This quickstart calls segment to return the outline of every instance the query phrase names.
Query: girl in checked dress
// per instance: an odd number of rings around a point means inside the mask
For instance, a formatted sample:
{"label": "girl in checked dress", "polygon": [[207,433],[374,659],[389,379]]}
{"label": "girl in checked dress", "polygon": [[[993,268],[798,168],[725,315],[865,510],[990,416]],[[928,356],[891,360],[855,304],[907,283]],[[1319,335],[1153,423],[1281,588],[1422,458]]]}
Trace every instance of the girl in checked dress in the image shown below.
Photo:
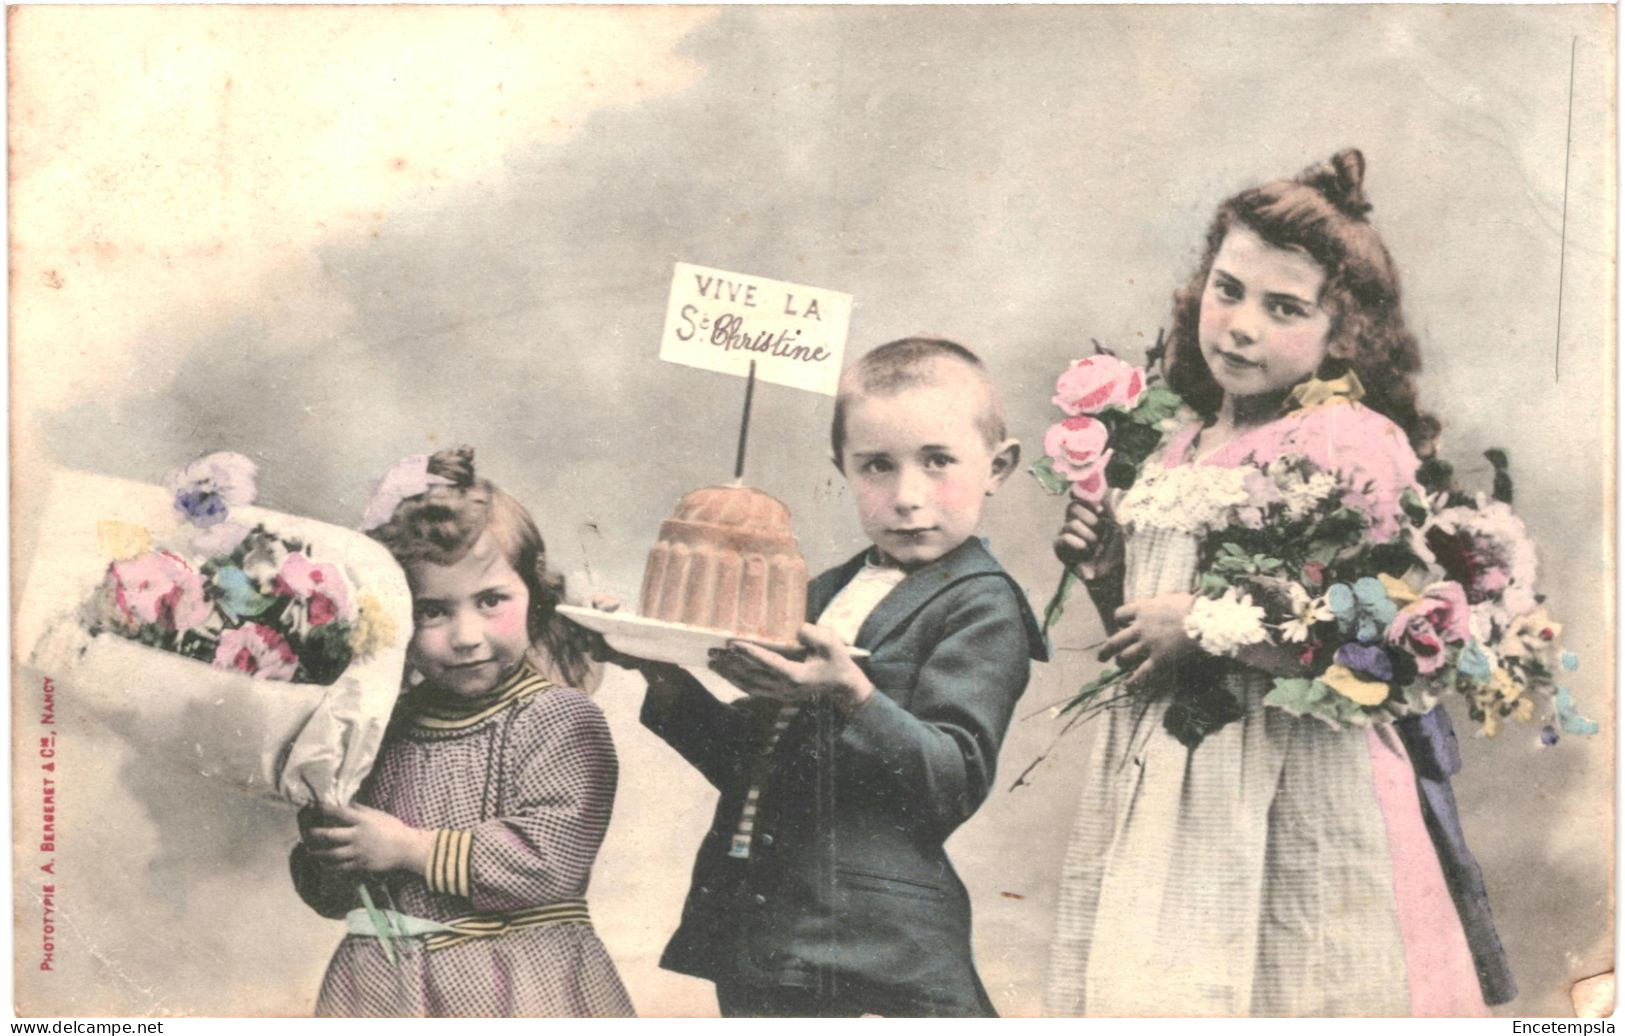
{"label": "girl in checked dress", "polygon": [[[610,819],[617,778],[616,756],[602,712],[577,687],[590,683],[587,655],[555,612],[563,584],[546,569],[543,544],[534,522],[514,499],[474,474],[471,450],[408,458],[390,471],[374,495],[363,526],[403,564],[413,593],[415,629],[409,655],[410,676],[373,770],[353,805],[303,811],[290,869],[299,895],[323,916],[346,919],[349,933],[334,954],[319,994],[318,1016],[628,1016],[633,1009],[617,973],[590,922],[585,897],[593,862]],[[358,893],[363,881],[373,905],[370,911]],[[379,938],[379,916],[390,938]]]}
{"label": "girl in checked dress", "polygon": [[[1382,541],[1398,529],[1399,503],[1439,427],[1416,407],[1413,381],[1419,351],[1400,314],[1397,274],[1366,214],[1361,153],[1346,151],[1296,177],[1245,191],[1224,203],[1210,230],[1202,268],[1176,299],[1168,379],[1198,416],[1169,437],[1113,512],[1074,502],[1055,547],[1084,576],[1113,633],[1102,652],[1131,672],[1137,706],[1112,711],[1096,743],[1063,871],[1044,1008],[1053,1015],[1480,1015],[1515,992],[1490,918],[1477,866],[1462,841],[1448,780],[1456,765],[1453,737],[1442,712],[1367,729],[1338,729],[1261,704],[1275,671],[1290,675],[1293,660],[1255,656],[1221,669],[1186,635],[1199,543],[1185,512],[1199,496],[1203,472],[1302,454],[1361,493],[1370,535]],[[1240,715],[1189,748],[1163,727],[1172,687],[1194,694],[1222,694]],[[1169,479],[1185,479],[1183,494],[1155,490]]]}

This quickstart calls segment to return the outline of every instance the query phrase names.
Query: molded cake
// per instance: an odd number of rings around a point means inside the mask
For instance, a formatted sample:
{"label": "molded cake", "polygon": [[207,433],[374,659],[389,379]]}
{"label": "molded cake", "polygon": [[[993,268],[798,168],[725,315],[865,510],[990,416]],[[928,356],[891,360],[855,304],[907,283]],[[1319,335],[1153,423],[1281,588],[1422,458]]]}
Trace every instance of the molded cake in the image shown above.
{"label": "molded cake", "polygon": [[791,530],[789,509],[775,498],[753,489],[733,486],[700,489],[684,496],[672,517],[663,523],[645,569],[640,605],[642,615],[669,622],[716,629],[781,643],[794,643],[796,631],[805,619],[807,569]]}

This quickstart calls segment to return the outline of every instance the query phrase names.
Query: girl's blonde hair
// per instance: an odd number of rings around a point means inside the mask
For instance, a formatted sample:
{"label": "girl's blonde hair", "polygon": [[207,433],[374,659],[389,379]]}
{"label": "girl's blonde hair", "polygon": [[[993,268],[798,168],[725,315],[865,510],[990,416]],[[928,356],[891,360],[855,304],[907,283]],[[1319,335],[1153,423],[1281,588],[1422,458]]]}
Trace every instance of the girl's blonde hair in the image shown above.
{"label": "girl's blonde hair", "polygon": [[547,567],[544,541],[534,520],[519,502],[491,482],[475,476],[472,448],[465,447],[437,452],[429,458],[428,473],[450,480],[451,484],[433,486],[421,494],[403,500],[388,521],[368,533],[383,544],[403,566],[423,561],[444,565],[456,564],[487,531],[504,557],[526,585],[529,595],[527,624],[534,660],[543,672],[565,684],[584,689],[596,682],[597,671],[591,659],[589,634],[557,614],[556,607],[564,601],[564,577]]}
{"label": "girl's blonde hair", "polygon": [[1175,294],[1172,332],[1167,345],[1168,383],[1199,413],[1211,420],[1223,396],[1201,354],[1199,339],[1200,306],[1215,257],[1232,226],[1245,226],[1270,245],[1303,251],[1326,271],[1320,302],[1331,316],[1327,358],[1318,376],[1329,379],[1354,370],[1365,389],[1365,404],[1401,426],[1419,458],[1431,457],[1440,428],[1437,418],[1418,409],[1414,377],[1421,367],[1419,345],[1402,318],[1398,275],[1387,249],[1365,215],[1372,209],[1363,192],[1365,159],[1359,150],[1347,149],[1291,178],[1248,189],[1222,203],[1208,232],[1205,252],[1196,274]]}

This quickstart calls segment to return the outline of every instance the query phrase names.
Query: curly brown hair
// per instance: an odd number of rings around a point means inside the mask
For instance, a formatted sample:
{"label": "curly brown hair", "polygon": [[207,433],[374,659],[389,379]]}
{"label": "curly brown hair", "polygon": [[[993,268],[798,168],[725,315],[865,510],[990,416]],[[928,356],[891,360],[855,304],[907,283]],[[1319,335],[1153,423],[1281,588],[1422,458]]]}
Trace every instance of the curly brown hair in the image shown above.
{"label": "curly brown hair", "polygon": [[403,566],[424,561],[444,565],[456,564],[487,531],[505,559],[524,582],[529,594],[527,624],[533,652],[541,655],[542,669],[551,669],[565,682],[578,688],[589,682],[591,667],[588,635],[556,613],[556,606],[564,601],[564,577],[547,567],[544,541],[532,517],[516,499],[489,481],[475,476],[472,448],[464,447],[436,452],[429,459],[428,472],[449,480],[451,484],[431,486],[426,492],[403,500],[388,521],[368,533],[384,545]]}
{"label": "curly brown hair", "polygon": [[1420,348],[1402,316],[1398,276],[1389,253],[1366,216],[1371,208],[1363,193],[1364,157],[1357,149],[1347,149],[1289,179],[1278,180],[1246,190],[1222,202],[1208,231],[1205,252],[1195,274],[1175,293],[1172,326],[1166,355],[1168,383],[1192,408],[1211,422],[1223,397],[1202,355],[1198,336],[1201,304],[1215,257],[1232,226],[1248,227],[1269,245],[1303,251],[1324,269],[1326,276],[1319,303],[1331,317],[1326,359],[1317,375],[1328,379],[1353,370],[1365,388],[1364,403],[1401,426],[1419,458],[1431,457],[1440,426],[1436,418],[1418,408],[1414,376],[1421,369]]}

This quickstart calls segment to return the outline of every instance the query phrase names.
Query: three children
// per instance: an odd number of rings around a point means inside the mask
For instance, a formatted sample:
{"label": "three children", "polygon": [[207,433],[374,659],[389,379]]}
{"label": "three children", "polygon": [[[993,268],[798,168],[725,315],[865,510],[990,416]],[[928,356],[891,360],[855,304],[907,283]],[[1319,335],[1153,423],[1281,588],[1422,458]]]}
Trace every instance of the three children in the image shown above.
{"label": "three children", "polygon": [[[649,684],[640,719],[718,789],[719,801],[694,863],[691,888],[661,966],[712,981],[724,1016],[993,1016],[972,956],[970,899],[943,846],[989,795],[1006,727],[1046,644],[1022,592],[976,536],[984,505],[1020,461],[995,390],[976,355],[948,341],[906,338],[873,350],[842,375],[832,429],[833,461],[852,487],[869,547],[812,581],[796,656],[737,641],[712,654],[710,668],[747,695],[725,704],[682,668],[621,658]],[[1055,549],[1084,577],[1112,632],[1103,652],[1131,671],[1144,700],[1109,715],[1066,858],[1046,1004],[1050,1013],[1149,1014],[1174,1002],[1193,1014],[1467,1014],[1511,995],[1511,983],[1449,793],[1449,730],[1441,714],[1379,730],[1336,730],[1262,706],[1273,659],[1248,659],[1215,677],[1184,630],[1198,558],[1171,527],[1118,528],[1110,507],[1073,504]],[[318,1010],[330,1014],[619,1014],[632,1008],[588,922],[583,895],[614,796],[615,758],[601,714],[576,690],[587,677],[585,651],[551,611],[558,595],[528,515],[455,458],[435,455],[420,490],[388,503],[376,533],[406,566],[418,616],[411,657],[417,676],[358,804],[304,816],[292,866],[298,892],[322,914],[348,917],[351,931],[330,966]],[[1368,488],[1373,528],[1396,522],[1398,502],[1438,429],[1415,405],[1416,342],[1403,325],[1393,264],[1365,217],[1362,157],[1348,151],[1298,177],[1243,192],[1219,209],[1200,271],[1177,296],[1169,380],[1197,414],[1146,468],[1238,465],[1266,452],[1300,451]],[[1190,679],[1219,680],[1247,714],[1191,750],[1161,730],[1162,689]],[[379,952],[376,912],[357,908],[356,875],[388,903],[399,963]],[[1290,406],[1293,390],[1313,378],[1327,383],[1314,405]]]}

